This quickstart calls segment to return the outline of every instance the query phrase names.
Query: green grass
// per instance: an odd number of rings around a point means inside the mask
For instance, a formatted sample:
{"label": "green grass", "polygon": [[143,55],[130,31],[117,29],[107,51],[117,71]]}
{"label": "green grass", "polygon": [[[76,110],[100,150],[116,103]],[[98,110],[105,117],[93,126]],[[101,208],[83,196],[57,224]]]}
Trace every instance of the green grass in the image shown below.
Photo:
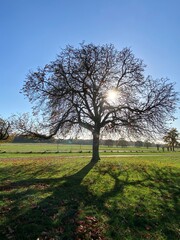
{"label": "green grass", "polygon": [[[54,157],[58,156],[65,157],[71,157],[78,156],[81,158],[85,157],[90,158],[92,154],[92,146],[90,145],[60,144],[42,143],[1,143],[0,146],[0,159],[3,158],[19,158],[26,157],[30,158],[46,156],[44,157]],[[166,156],[170,154],[172,157],[172,154],[176,156],[180,153],[180,149],[176,149],[176,152],[166,152],[168,151],[163,152],[160,148],[160,151],[157,151],[157,149],[153,147],[146,149],[148,148],[142,147],[125,147],[125,148],[113,146],[111,147],[100,145],[100,155],[103,156],[108,156],[112,155],[118,157],[116,156],[123,155],[134,155],[138,156],[143,155],[158,155],[163,156],[161,155],[166,155]]]}
{"label": "green grass", "polygon": [[53,152],[58,152],[56,151],[63,152],[77,151],[84,150],[91,150],[91,146],[89,145],[75,145],[71,144],[67,145],[60,144],[42,143],[3,143],[0,145],[0,149],[1,151],[14,152]]}
{"label": "green grass", "polygon": [[[69,153],[74,152],[88,152],[92,150],[92,146],[90,145],[86,145],[66,144],[61,144],[41,143],[0,143],[0,153],[4,152],[13,153],[23,153],[27,152],[40,153],[45,152],[47,153],[58,152],[60,153],[65,152]],[[108,146],[100,145],[100,151],[106,153],[111,152],[130,153],[137,152],[142,153],[153,152],[157,152],[157,150],[155,147],[151,147],[147,149],[146,147],[123,147],[125,148],[113,146],[109,147]],[[180,152],[180,148],[175,150]],[[163,152],[162,151],[161,147],[159,152]]]}
{"label": "green grass", "polygon": [[163,240],[167,239],[172,240],[180,239],[179,221],[180,223],[179,192],[180,180],[179,176],[180,164],[180,153],[166,154],[162,154],[137,155],[113,156],[103,155],[101,161],[96,164],[89,163],[90,156],[85,157],[73,156],[69,154],[65,156],[57,155],[36,155],[28,154],[24,155],[20,158],[5,158],[0,159],[0,239],[31,240],[55,239],[72,240],[108,239],[117,240],[124,239],[133,240],[146,239]]}

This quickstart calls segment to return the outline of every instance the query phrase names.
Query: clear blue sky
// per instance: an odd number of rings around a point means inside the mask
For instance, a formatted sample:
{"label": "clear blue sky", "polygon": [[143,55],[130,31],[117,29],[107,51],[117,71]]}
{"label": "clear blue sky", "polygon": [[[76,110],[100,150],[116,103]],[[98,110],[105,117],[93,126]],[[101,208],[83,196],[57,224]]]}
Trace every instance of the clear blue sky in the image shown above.
{"label": "clear blue sky", "polygon": [[[84,40],[87,43],[103,44],[108,43],[113,43],[116,48],[130,47],[136,56],[143,59],[146,65],[147,63],[146,74],[151,75],[155,78],[168,77],[172,82],[176,82],[176,90],[180,92],[180,0],[93,0],[89,1],[83,0],[0,0],[0,116],[7,117],[14,113],[30,112],[30,105],[23,95],[19,93],[28,72],[55,59],[58,52],[68,44],[76,46]],[[172,124],[180,130],[180,118]],[[180,117],[180,111],[177,111],[176,117]]]}

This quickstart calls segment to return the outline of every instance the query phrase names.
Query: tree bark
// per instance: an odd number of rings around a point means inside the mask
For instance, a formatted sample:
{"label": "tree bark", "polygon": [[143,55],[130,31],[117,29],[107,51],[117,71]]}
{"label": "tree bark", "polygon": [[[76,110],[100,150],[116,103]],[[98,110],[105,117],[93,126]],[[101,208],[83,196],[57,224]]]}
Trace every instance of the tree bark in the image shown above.
{"label": "tree bark", "polygon": [[98,162],[96,161],[100,160],[99,151],[99,131],[94,131],[93,134],[93,138],[92,153],[92,157],[91,161],[94,162]]}

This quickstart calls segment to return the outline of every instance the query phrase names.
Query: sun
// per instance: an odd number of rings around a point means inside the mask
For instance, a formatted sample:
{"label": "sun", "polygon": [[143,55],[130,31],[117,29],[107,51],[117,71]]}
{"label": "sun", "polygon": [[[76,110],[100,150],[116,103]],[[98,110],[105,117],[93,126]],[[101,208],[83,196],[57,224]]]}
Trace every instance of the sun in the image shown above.
{"label": "sun", "polygon": [[116,105],[118,98],[118,91],[113,89],[111,89],[107,91],[107,97],[106,98],[108,103],[112,105]]}

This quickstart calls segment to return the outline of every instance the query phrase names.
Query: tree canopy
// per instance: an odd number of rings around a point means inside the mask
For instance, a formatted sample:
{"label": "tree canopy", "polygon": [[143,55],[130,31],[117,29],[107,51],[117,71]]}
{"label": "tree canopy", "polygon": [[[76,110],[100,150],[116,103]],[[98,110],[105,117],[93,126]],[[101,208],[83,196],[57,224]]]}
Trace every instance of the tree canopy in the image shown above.
{"label": "tree canopy", "polygon": [[175,110],[177,98],[177,94],[174,90],[174,84],[167,79],[163,78],[154,80],[151,76],[145,77],[144,74],[145,65],[141,59],[135,57],[130,48],[125,48],[120,51],[116,49],[112,44],[99,46],[92,44],[83,44],[77,48],[69,46],[62,50],[55,60],[33,72],[29,73],[23,87],[22,91],[29,100],[34,106],[33,111],[35,115],[40,115],[41,123],[38,127],[27,119],[21,118],[16,127],[20,129],[24,132],[39,137],[51,137],[57,134],[66,134],[70,132],[76,132],[85,129],[91,132],[93,137],[93,151],[92,160],[96,162],[99,158],[99,135],[103,132],[118,132],[120,136],[124,133],[130,135],[148,135],[163,132],[166,128],[166,122],[173,119],[173,114]]}
{"label": "tree canopy", "polygon": [[173,151],[175,150],[175,146],[178,145],[178,140],[179,134],[177,129],[175,128],[173,128],[167,132],[163,139],[164,139],[164,140],[172,150]]}

